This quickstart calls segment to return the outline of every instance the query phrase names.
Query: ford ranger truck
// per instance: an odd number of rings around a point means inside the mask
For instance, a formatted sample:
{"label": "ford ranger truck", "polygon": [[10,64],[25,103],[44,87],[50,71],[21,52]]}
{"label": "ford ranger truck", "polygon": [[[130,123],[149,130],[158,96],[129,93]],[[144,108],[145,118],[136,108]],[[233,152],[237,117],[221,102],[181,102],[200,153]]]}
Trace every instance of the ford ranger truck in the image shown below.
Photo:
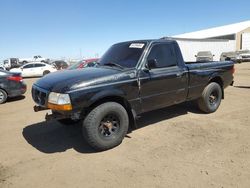
{"label": "ford ranger truck", "polygon": [[59,71],[45,76],[32,85],[32,97],[36,104],[34,107],[34,111],[51,110],[51,113],[46,115],[46,120],[57,120],[63,124],[70,125],[78,122],[82,122],[82,133],[87,143],[95,149],[99,151],[110,149],[120,144],[130,128],[136,125],[136,118],[143,113],[154,110],[189,101],[196,101],[200,110],[206,113],[212,113],[216,111],[220,105],[222,99],[224,99],[224,89],[233,83],[234,63],[230,61],[218,62],[184,62],[180,49],[176,41],[171,39],[161,39],[157,40],[143,40],[124,42],[112,45],[99,61],[98,66],[79,70],[73,70]]}

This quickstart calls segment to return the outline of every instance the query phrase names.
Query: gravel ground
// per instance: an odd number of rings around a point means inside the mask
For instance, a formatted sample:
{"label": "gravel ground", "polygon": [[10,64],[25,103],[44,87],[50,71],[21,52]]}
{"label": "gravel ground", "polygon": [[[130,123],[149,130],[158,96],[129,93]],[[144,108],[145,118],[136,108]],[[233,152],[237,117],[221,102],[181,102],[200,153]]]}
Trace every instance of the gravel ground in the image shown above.
{"label": "gravel ground", "polygon": [[145,114],[138,122],[140,128],[128,134],[121,145],[111,150],[99,153],[92,150],[84,141],[81,135],[81,125],[67,127],[55,122],[43,122],[46,111],[35,113],[32,108],[34,104],[30,94],[31,85],[37,79],[26,79],[25,81],[28,85],[28,90],[24,97],[15,98],[0,106],[0,187],[14,187],[21,188],[34,187],[38,188],[51,187],[80,187],[171,187],[215,187],[250,188],[250,79],[250,63],[245,63],[236,66],[235,87],[230,87],[225,90],[225,98],[217,112],[209,115],[200,113],[192,104],[187,103],[159,110]]}

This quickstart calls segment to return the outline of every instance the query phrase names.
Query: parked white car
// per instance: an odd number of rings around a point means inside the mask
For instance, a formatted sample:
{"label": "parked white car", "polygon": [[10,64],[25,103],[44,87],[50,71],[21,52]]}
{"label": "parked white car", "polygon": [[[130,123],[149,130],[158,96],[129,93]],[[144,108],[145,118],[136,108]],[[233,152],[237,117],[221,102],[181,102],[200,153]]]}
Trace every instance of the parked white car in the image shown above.
{"label": "parked white car", "polygon": [[32,58],[19,58],[19,62],[22,64],[24,64],[32,62],[41,62],[45,63],[48,59],[44,58],[39,55],[37,55]]}
{"label": "parked white car", "polygon": [[36,77],[43,76],[51,72],[54,72],[58,70],[53,66],[45,63],[38,62],[40,63],[28,63],[18,68],[14,68],[9,71],[12,72],[18,72],[22,74],[22,77]]}

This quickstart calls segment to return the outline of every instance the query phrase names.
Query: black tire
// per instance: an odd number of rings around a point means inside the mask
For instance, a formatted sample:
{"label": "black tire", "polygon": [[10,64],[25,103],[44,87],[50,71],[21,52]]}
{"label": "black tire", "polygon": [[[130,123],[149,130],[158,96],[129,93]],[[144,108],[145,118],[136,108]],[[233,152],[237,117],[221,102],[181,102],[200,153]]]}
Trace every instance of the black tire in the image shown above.
{"label": "black tire", "polygon": [[8,97],[6,92],[4,90],[0,89],[0,104],[2,104],[6,102],[7,98]]}
{"label": "black tire", "polygon": [[218,83],[212,82],[208,84],[203,91],[202,95],[198,100],[198,106],[200,110],[206,113],[212,113],[216,111],[220,105],[222,97],[222,90],[221,86]]}
{"label": "black tire", "polygon": [[50,71],[46,70],[43,72],[43,76],[44,76],[50,73]]}
{"label": "black tire", "polygon": [[100,105],[93,109],[86,117],[83,122],[82,130],[84,138],[91,147],[98,151],[102,151],[110,149],[121,144],[123,139],[128,131],[129,124],[129,120],[127,112],[123,106],[117,103],[113,102],[108,102]]}

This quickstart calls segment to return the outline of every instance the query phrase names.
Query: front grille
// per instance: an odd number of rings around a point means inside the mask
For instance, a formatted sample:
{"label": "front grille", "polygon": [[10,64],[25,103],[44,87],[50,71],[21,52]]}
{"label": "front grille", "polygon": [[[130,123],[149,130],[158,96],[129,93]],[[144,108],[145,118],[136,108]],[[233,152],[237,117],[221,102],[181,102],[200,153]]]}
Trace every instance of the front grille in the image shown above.
{"label": "front grille", "polygon": [[32,90],[32,97],[35,102],[40,106],[45,107],[47,105],[48,95],[49,92],[45,90],[33,85]]}

